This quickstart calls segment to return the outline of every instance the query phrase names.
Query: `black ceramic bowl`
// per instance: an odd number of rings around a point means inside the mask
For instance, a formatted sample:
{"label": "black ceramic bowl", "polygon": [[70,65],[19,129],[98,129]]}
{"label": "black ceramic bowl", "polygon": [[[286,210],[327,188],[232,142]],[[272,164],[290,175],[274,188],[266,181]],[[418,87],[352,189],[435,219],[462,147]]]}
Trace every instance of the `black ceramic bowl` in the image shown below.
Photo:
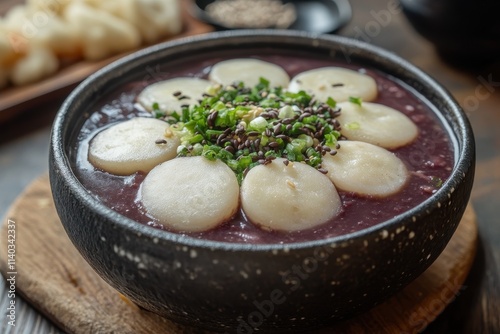
{"label": "black ceramic bowl", "polygon": [[[474,140],[467,118],[448,92],[427,75],[399,57],[373,46],[345,38],[288,31],[231,31],[200,36],[155,46],[122,59],[106,67],[85,80],[66,100],[56,118],[53,128],[50,152],[50,177],[53,195],[60,218],[71,240],[84,257],[104,280],[140,306],[176,321],[213,330],[249,332],[251,327],[267,331],[311,328],[363,312],[391,296],[422,273],[439,255],[451,237],[464,212],[472,186],[474,170]],[[194,55],[202,59],[204,54],[216,50],[243,50],[257,48],[308,52],[379,69],[412,87],[439,110],[453,140],[456,159],[451,176],[433,196],[411,210],[371,228],[330,239],[283,245],[233,244],[201,240],[167,232],[139,224],[115,212],[101,203],[82,186],[74,173],[75,153],[72,141],[93,108],[94,103],[118,85],[138,77],[144,77],[145,69]]]}
{"label": "black ceramic bowl", "polygon": [[485,0],[474,1],[460,0],[442,0],[438,2],[430,0],[400,0],[403,11],[410,22],[419,33],[433,43],[438,51],[447,61],[459,65],[467,65],[475,67],[484,66],[485,62],[499,61],[500,53],[500,22],[497,17],[500,10],[500,2]]}

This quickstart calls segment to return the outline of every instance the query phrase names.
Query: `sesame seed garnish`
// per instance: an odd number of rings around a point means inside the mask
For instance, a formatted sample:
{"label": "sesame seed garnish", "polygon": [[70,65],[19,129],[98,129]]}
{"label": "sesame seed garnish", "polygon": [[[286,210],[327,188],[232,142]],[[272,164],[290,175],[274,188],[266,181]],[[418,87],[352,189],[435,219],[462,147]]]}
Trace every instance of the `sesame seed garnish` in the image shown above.
{"label": "sesame seed garnish", "polygon": [[[337,140],[341,139],[339,122],[335,119],[340,113],[340,109],[318,101],[306,94],[296,98],[285,95],[280,90],[276,90],[261,82],[258,87],[243,87],[240,82],[224,87],[214,88],[214,93],[204,95],[202,102],[183,110],[181,114],[165,115],[164,119],[172,125],[171,129],[177,134],[181,133],[182,150],[178,156],[203,155],[210,160],[219,159],[226,163],[237,175],[239,183],[250,169],[258,165],[267,165],[277,158],[282,158],[286,167],[296,161],[310,165],[322,173],[328,173],[321,165],[323,158],[327,153],[334,155],[339,147]],[[180,99],[184,97],[181,92],[176,96]]]}
{"label": "sesame seed garnish", "polygon": [[295,183],[288,179],[287,178],[286,182],[288,186],[289,187],[293,189],[296,189],[296,187]]}
{"label": "sesame seed garnish", "polygon": [[163,145],[167,144],[167,141],[164,139],[157,139],[155,142],[155,144],[159,145]]}
{"label": "sesame seed garnish", "polygon": [[272,148],[277,148],[281,145],[279,143],[275,142],[270,142],[268,146]]}

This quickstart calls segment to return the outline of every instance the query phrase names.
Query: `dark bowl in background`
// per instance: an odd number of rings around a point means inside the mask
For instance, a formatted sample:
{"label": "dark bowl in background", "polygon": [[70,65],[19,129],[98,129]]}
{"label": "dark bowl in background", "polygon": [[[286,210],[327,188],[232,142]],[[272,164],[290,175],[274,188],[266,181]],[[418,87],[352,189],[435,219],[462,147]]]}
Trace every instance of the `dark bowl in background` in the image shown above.
{"label": "dark bowl in background", "polygon": [[439,53],[445,60],[458,65],[483,66],[485,62],[500,61],[500,21],[498,17],[500,12],[500,2],[495,0],[479,0],[475,1],[465,0],[443,0],[439,1],[427,0],[400,0],[404,13],[417,32],[433,43]]}
{"label": "dark bowl in background", "polygon": [[[293,24],[287,29],[306,31],[316,33],[333,33],[348,23],[352,16],[352,12],[350,4],[348,0],[283,0],[282,3],[291,3],[296,7],[297,18]],[[212,25],[219,30],[236,29],[233,27],[229,27],[223,22],[216,20],[209,14],[205,10],[207,6],[217,0],[194,0],[190,10],[194,16],[203,21]]]}
{"label": "dark bowl in background", "polygon": [[[55,119],[50,145],[50,181],[57,210],[68,236],[83,256],[104,280],[141,307],[181,323],[213,330],[228,331],[254,326],[266,331],[286,331],[318,327],[363,312],[385,300],[417,277],[438,257],[453,234],[467,205],[473,181],[475,159],[474,138],[466,116],[448,92],[425,73],[393,54],[376,47],[355,40],[333,36],[322,36],[301,32],[270,30],[241,30],[214,33],[161,44],[133,54],[105,67],[80,84],[65,101]],[[405,213],[378,225],[358,232],[323,240],[283,245],[230,244],[196,239],[148,227],[118,214],[101,203],[80,184],[74,173],[74,138],[96,102],[120,84],[144,75],[145,68],[196,55],[202,60],[204,52],[255,49],[263,48],[281,50],[309,52],[377,69],[402,81],[416,90],[441,113],[455,144],[456,160],[451,176],[436,193],[424,202]]]}

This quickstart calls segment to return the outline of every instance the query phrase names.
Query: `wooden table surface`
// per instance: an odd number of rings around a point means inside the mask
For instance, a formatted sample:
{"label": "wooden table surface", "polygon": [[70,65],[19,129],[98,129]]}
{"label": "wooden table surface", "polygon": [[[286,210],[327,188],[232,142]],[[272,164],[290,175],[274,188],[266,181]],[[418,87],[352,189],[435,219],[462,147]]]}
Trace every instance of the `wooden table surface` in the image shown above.
{"label": "wooden table surface", "polygon": [[[492,64],[477,64],[474,69],[465,69],[451,66],[437,56],[432,45],[415,32],[402,13],[392,13],[382,22],[379,13],[392,7],[395,0],[351,0],[354,18],[338,34],[363,40],[390,50],[423,69],[450,90],[469,116],[475,133],[477,149],[477,166],[472,201],[477,213],[480,233],[480,244],[477,257],[469,277],[455,300],[432,325],[426,329],[424,333],[500,333],[500,129],[500,61]],[[25,112],[8,122],[0,125],[0,217],[4,216],[8,207],[28,183],[47,170],[48,144],[51,122],[62,100],[57,100]],[[0,280],[0,333],[60,333],[55,327],[28,304],[18,300],[16,328],[8,326],[5,314],[8,300],[4,280]]]}

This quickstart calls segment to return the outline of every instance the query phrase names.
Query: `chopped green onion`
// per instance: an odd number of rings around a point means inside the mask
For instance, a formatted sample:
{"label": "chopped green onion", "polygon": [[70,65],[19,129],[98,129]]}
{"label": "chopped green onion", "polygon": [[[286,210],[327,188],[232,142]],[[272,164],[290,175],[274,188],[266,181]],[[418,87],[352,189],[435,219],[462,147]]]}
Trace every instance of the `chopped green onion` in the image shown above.
{"label": "chopped green onion", "polygon": [[266,119],[260,116],[252,120],[248,125],[248,129],[253,130],[260,132],[263,132],[266,128],[268,125],[268,123]]}
{"label": "chopped green onion", "polygon": [[358,122],[352,122],[345,124],[345,128],[349,129],[350,130],[355,130],[360,129],[361,126],[360,125]]}
{"label": "chopped green onion", "polygon": [[349,97],[349,102],[356,104],[359,106],[363,105],[362,104],[362,99],[359,97],[351,97],[353,96]]}
{"label": "chopped green onion", "polygon": [[440,188],[442,186],[443,182],[443,180],[442,179],[438,177],[432,176],[431,179],[433,184],[436,188]]}
{"label": "chopped green onion", "polygon": [[340,137],[339,124],[333,119],[339,114],[335,102],[331,97],[324,103],[318,102],[303,90],[296,93],[286,92],[281,87],[273,88],[265,78],[261,78],[255,87],[246,87],[240,82],[227,87],[217,85],[207,89],[208,96],[204,97],[199,104],[184,108],[180,114],[173,113],[166,118],[164,113],[160,117],[171,124],[171,132],[180,139],[181,144],[177,150],[178,156],[203,156],[210,160],[218,159],[226,163],[236,174],[238,181],[242,181],[246,172],[257,165],[270,163],[272,159],[280,157],[293,161],[302,162],[319,169],[325,152],[325,146],[335,148]]}
{"label": "chopped green onion", "polygon": [[286,105],[281,108],[280,108],[278,116],[279,119],[292,118],[295,116],[295,113],[293,108],[289,105]]}
{"label": "chopped green onion", "polygon": [[336,104],[337,104],[335,100],[333,98],[329,97],[328,98],[326,102],[330,107],[335,108],[336,108]]}

